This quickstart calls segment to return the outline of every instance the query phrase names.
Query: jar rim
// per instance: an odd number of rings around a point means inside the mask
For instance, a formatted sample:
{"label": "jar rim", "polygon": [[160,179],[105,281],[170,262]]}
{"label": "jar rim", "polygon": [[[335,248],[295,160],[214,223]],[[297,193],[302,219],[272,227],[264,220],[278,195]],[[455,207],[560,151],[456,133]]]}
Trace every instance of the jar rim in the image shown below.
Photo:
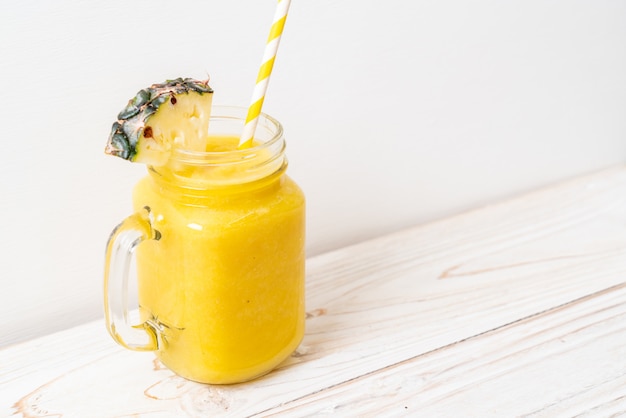
{"label": "jar rim", "polygon": [[[272,132],[270,138],[256,145],[243,149],[238,149],[230,151],[202,151],[186,150],[177,148],[173,150],[171,157],[181,162],[188,162],[190,163],[211,160],[239,160],[244,159],[248,156],[270,148],[274,146],[283,139],[283,126],[278,120],[267,114],[262,112],[259,116],[259,124],[257,127],[257,133],[262,125],[266,127]],[[219,120],[226,121],[241,122],[241,129],[243,130],[248,109],[240,106],[213,105],[210,120]]]}

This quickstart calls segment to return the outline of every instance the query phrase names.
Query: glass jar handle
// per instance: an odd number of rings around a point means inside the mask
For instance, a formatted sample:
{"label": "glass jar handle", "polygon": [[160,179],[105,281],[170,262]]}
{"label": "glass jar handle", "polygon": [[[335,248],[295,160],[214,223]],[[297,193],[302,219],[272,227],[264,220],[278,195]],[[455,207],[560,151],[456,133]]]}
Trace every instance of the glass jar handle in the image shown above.
{"label": "glass jar handle", "polygon": [[139,244],[148,239],[160,240],[160,233],[152,227],[150,220],[150,208],[146,206],[140,211],[128,217],[114,229],[108,241],[106,249],[104,284],[104,300],[106,327],[115,341],[128,349],[140,351],[150,351],[158,349],[158,332],[153,325],[147,322],[135,325],[130,324],[128,308],[128,287],[130,266],[134,251]]}

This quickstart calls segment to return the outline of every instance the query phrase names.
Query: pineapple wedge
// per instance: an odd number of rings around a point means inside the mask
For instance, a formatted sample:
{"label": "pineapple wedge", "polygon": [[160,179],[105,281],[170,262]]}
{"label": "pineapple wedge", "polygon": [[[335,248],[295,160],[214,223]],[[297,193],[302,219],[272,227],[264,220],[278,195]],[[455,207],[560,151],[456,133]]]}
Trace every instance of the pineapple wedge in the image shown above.
{"label": "pineapple wedge", "polygon": [[178,148],[193,151],[206,151],[209,121],[211,109],[213,92],[207,81],[200,81],[189,78],[178,78],[140,90],[136,95],[118,115],[114,123],[104,152],[131,161],[157,166],[166,164],[173,149]]}

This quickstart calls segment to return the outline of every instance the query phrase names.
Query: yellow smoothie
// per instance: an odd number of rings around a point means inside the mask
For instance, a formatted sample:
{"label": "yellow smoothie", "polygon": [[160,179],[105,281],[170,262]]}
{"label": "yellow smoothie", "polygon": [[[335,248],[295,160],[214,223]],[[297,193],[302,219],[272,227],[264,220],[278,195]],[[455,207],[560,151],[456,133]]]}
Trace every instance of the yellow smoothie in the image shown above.
{"label": "yellow smoothie", "polygon": [[[152,228],[158,231],[159,239],[144,241],[136,250],[141,319],[157,329],[159,343],[157,355],[166,366],[185,378],[206,383],[229,383],[249,380],[268,372],[294,351],[304,335],[304,262],[305,204],[303,192],[285,173],[286,164],[283,159],[273,159],[266,149],[251,153],[237,163],[199,164],[173,159],[166,167],[150,168],[149,174],[134,187],[133,200],[136,212],[149,206]],[[236,150],[237,137],[212,137],[207,150],[216,154]]]}

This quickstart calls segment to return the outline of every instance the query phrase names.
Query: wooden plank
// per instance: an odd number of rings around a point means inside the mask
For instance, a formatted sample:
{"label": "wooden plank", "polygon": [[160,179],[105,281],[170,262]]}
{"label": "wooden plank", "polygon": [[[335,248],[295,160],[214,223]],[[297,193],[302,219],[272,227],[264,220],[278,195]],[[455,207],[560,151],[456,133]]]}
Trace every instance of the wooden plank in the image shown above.
{"label": "wooden plank", "polygon": [[421,416],[503,417],[508,416],[541,417],[570,416],[615,416],[626,413],[626,283],[619,285],[497,329],[438,349],[265,412],[262,416],[323,416],[335,414],[346,416],[403,416],[417,413]]}
{"label": "wooden plank", "polygon": [[[247,416],[265,413],[294,401],[393,366],[441,348],[502,327],[623,283],[626,276],[626,168],[619,167],[450,219],[411,229],[309,259],[308,264],[307,303],[309,315],[305,339],[296,353],[273,373],[247,384],[227,386],[205,386],[181,379],[154,363],[152,354],[127,352],[113,345],[100,323],[94,323],[0,351],[0,414],[34,417],[43,416],[83,417],[142,416]],[[123,399],[111,405],[111,399]]]}

